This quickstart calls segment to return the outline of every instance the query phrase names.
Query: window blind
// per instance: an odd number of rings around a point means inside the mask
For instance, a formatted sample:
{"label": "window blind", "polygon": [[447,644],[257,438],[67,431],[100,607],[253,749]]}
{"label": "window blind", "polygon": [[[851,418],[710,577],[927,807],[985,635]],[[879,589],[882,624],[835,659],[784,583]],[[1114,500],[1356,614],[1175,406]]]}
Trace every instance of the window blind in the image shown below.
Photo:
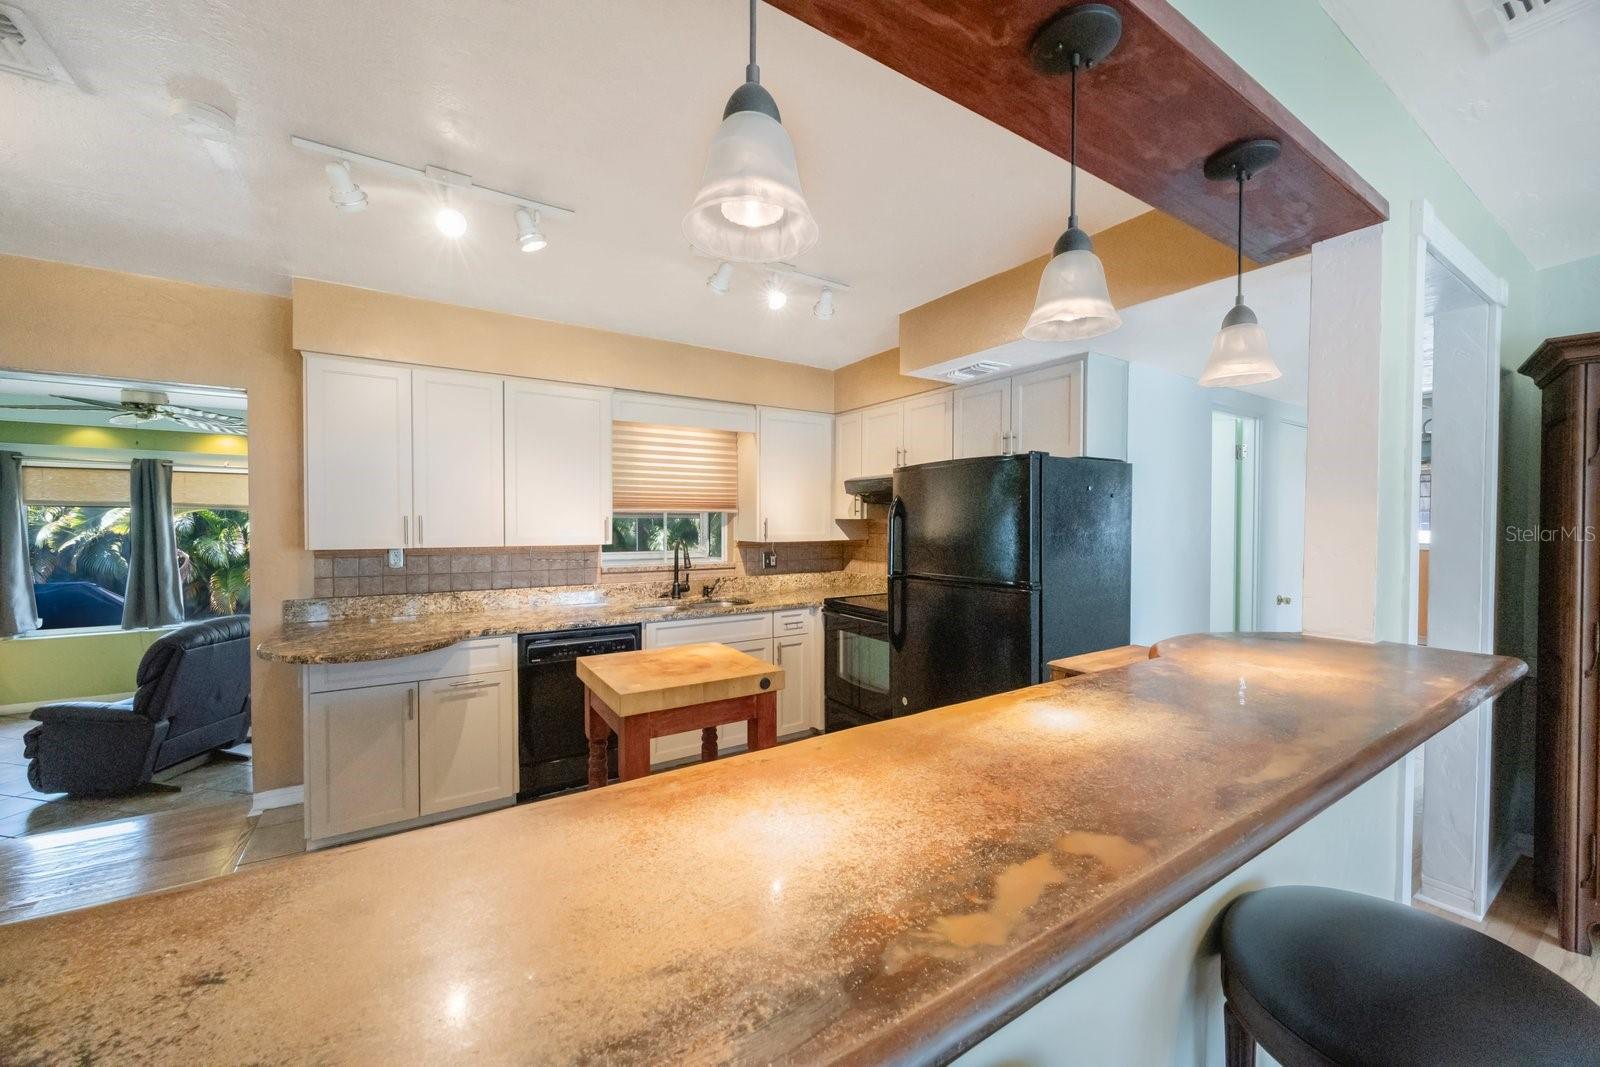
{"label": "window blind", "polygon": [[738,507],[738,434],[723,430],[619,421],[613,423],[613,508],[617,511],[736,511]]}
{"label": "window blind", "polygon": [[[130,502],[130,472],[127,468],[54,466],[25,464],[22,469],[22,491],[25,504],[51,506],[127,506]],[[174,506],[243,509],[248,507],[247,474],[241,471],[180,471],[173,474],[172,499]]]}

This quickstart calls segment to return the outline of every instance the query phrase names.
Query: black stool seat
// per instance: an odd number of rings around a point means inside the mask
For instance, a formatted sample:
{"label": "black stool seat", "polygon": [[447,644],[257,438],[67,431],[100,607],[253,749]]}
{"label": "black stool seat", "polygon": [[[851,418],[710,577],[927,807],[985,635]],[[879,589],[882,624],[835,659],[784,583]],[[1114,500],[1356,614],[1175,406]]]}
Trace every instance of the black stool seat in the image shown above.
{"label": "black stool seat", "polygon": [[[1275,887],[1243,895],[1230,906],[1221,925],[1224,993],[1245,1034],[1286,1065],[1331,1063],[1343,1067],[1558,1065],[1600,1065],[1600,1007],[1535,961],[1483,934],[1422,911],[1364,895],[1314,887]],[[1253,1041],[1246,1056],[1230,1028],[1230,1063],[1251,1063]]]}

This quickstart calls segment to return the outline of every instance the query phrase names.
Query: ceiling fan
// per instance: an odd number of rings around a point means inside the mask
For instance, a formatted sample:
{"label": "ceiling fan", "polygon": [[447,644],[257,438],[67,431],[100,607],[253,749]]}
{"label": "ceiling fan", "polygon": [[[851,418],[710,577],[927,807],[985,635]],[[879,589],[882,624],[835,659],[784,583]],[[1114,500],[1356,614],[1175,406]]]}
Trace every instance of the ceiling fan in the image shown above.
{"label": "ceiling fan", "polygon": [[67,404],[0,404],[0,409],[32,411],[105,411],[118,412],[108,420],[114,425],[135,426],[159,420],[166,420],[209,433],[239,435],[246,434],[246,421],[237,415],[171,404],[165,392],[122,388],[119,403],[87,398],[56,395],[52,398],[71,402]]}

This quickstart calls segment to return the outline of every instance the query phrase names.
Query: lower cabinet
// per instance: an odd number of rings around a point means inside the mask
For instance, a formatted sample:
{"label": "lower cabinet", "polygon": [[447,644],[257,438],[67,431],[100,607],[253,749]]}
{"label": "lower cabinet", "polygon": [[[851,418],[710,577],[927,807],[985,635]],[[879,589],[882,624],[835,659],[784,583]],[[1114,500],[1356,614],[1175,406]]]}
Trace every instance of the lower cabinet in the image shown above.
{"label": "lower cabinet", "polygon": [[517,786],[517,720],[514,639],[493,639],[466,643],[436,653],[405,659],[308,669],[305,708],[305,833],[312,847],[453,812],[513,801]]}
{"label": "lower cabinet", "polygon": [[[708,642],[723,644],[785,669],[785,688],[778,693],[777,734],[781,738],[809,729],[822,730],[823,720],[819,608],[801,608],[781,612],[652,623],[644,627],[644,648],[658,648]],[[651,751],[651,764],[660,764],[698,756],[701,747],[698,731],[654,739]],[[718,746],[725,749],[746,744],[746,726],[741,723],[719,727]]]}

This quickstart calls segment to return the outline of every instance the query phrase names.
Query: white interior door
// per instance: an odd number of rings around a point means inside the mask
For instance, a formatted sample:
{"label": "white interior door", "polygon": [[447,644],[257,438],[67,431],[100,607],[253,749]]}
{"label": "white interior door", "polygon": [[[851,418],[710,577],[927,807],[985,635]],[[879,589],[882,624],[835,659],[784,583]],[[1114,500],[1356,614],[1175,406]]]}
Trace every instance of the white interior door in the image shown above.
{"label": "white interior door", "polygon": [[510,378],[505,385],[505,545],[521,546],[606,544],[611,538],[610,520],[612,495],[612,422],[610,390]]}
{"label": "white interior door", "polygon": [[1072,457],[1083,455],[1083,365],[1079,360],[1015,376],[1012,414],[1013,452],[1041,451],[1057,456]]}
{"label": "white interior door", "polygon": [[898,401],[894,403],[862,411],[862,474],[870,476],[887,476],[901,464],[901,451],[904,445],[904,408]]}
{"label": "white interior door", "polygon": [[304,410],[306,533],[308,550],[369,549],[414,545],[411,528],[412,502],[412,369],[366,360],[308,354],[304,364]]}
{"label": "white interior door", "polygon": [[515,794],[518,759],[514,674],[507,672],[455,679],[426,681],[419,684],[418,746],[419,750],[420,811],[426,815],[509,798]]}
{"label": "white interior door", "polygon": [[414,545],[429,548],[497,546],[505,543],[504,418],[503,379],[496,376],[423,368],[413,372]]}
{"label": "white interior door", "polygon": [[1264,580],[1261,617],[1262,629],[1278,632],[1299,632],[1301,628],[1301,605],[1304,564],[1304,535],[1306,427],[1293,423],[1276,422],[1268,430],[1269,443],[1263,448],[1265,493],[1264,508]]}
{"label": "white interior door", "polygon": [[1009,377],[958,388],[954,393],[954,456],[958,458],[1007,454],[1010,450],[1012,381]]}
{"label": "white interior door", "polygon": [[307,699],[306,727],[307,787],[305,796],[309,838],[320,839],[413,819],[419,814],[416,685],[407,683],[309,695]]}
{"label": "white interior door", "polygon": [[953,396],[951,390],[942,390],[908,399],[904,402],[903,425],[904,444],[902,458],[905,465],[911,465],[953,459]]}

